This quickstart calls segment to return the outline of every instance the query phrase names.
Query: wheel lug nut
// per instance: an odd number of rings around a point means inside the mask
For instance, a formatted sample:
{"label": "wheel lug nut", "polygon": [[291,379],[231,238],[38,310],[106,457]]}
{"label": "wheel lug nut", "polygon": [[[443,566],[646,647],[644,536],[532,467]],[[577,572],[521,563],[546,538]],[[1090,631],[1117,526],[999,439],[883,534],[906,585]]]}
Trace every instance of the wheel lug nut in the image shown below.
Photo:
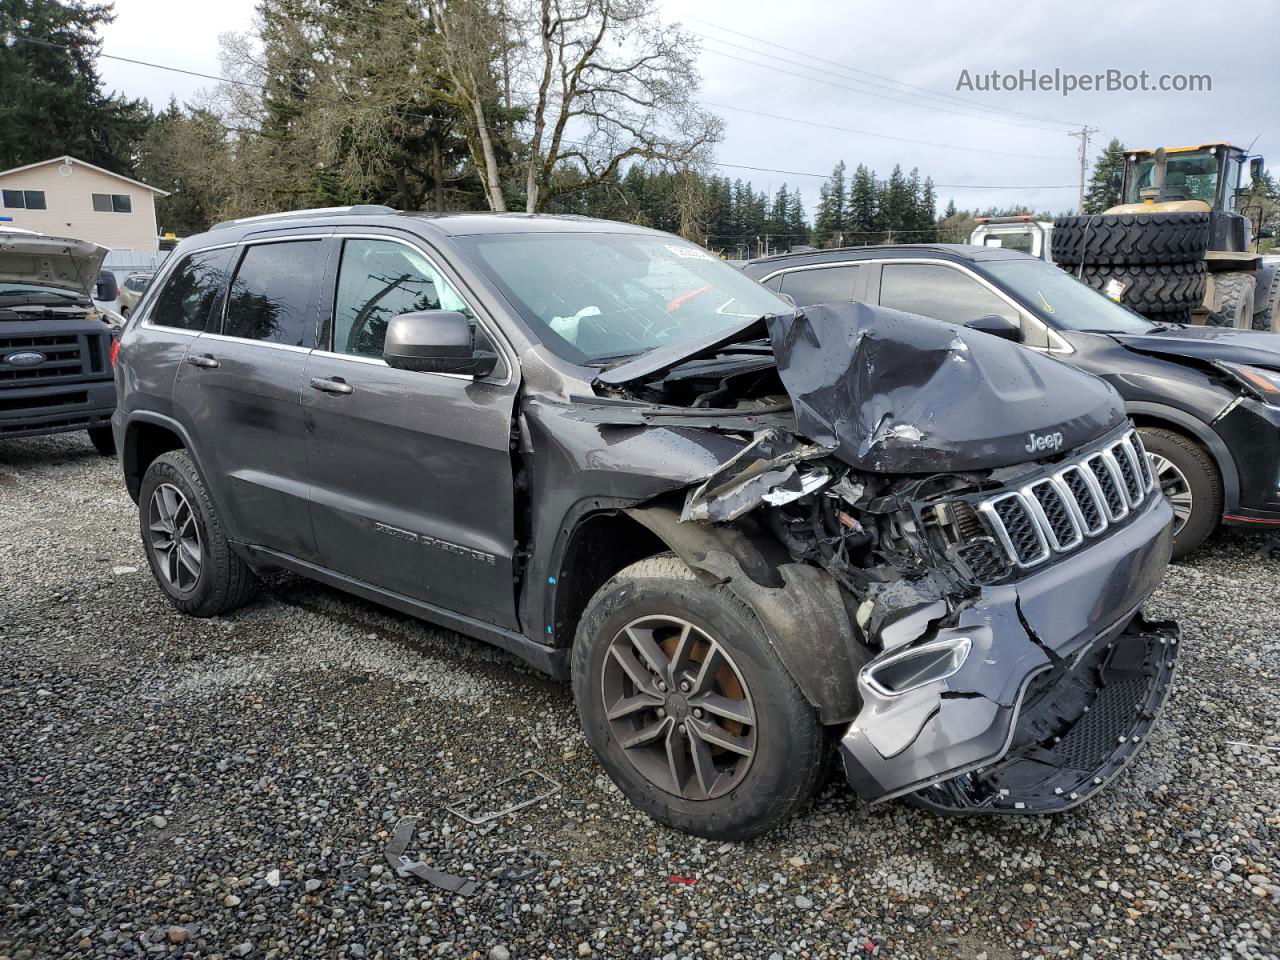
{"label": "wheel lug nut", "polygon": [[658,718],[663,718],[667,715],[665,709],[660,707],[656,710]]}
{"label": "wheel lug nut", "polygon": [[686,725],[682,723],[678,725],[678,731],[682,734],[686,734]]}
{"label": "wheel lug nut", "polygon": [[686,680],[680,683],[680,687],[681,691],[685,692],[689,692],[691,688],[690,682]]}
{"label": "wheel lug nut", "polygon": [[665,682],[659,681],[657,685],[658,689],[662,692],[666,692],[667,688]]}
{"label": "wheel lug nut", "polygon": [[699,719],[703,719],[703,712],[701,708],[695,708],[693,711],[694,718]]}

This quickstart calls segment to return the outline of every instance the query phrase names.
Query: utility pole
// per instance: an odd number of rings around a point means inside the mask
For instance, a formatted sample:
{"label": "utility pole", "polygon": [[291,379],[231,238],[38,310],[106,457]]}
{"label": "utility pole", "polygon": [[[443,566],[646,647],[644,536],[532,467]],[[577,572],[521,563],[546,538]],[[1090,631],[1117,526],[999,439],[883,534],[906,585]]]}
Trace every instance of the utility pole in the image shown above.
{"label": "utility pole", "polygon": [[1077,213],[1083,213],[1086,185],[1087,161],[1087,149],[1090,138],[1093,134],[1099,132],[1098,128],[1092,128],[1085,125],[1080,131],[1070,132],[1066,135],[1080,139],[1079,158],[1080,163],[1078,204]]}

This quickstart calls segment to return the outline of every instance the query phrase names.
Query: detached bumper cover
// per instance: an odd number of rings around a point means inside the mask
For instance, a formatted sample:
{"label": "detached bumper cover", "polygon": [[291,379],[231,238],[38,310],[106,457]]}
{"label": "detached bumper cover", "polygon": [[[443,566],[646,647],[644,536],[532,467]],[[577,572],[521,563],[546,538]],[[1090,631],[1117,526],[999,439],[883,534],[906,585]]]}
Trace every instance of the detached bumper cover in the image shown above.
{"label": "detached bumper cover", "polygon": [[863,798],[872,803],[931,788],[915,798],[921,804],[953,812],[1047,812],[1077,804],[1116,775],[1144,741],[1168,693],[1178,641],[1177,625],[1146,623],[1136,612],[1158,585],[1170,556],[1172,511],[1165,498],[1152,498],[1137,517],[1102,541],[1016,583],[984,589],[976,601],[933,635],[939,639],[966,637],[972,645],[968,656],[954,675],[889,697],[860,680],[863,707],[840,743],[847,778]]}

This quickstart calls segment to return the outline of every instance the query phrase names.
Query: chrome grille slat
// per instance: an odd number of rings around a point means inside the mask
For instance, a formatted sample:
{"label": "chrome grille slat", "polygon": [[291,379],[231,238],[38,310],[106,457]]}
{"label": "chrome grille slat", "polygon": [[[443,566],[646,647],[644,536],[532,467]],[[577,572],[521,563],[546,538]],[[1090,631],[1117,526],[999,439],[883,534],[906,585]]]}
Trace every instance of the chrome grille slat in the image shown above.
{"label": "chrome grille slat", "polygon": [[1056,555],[1078,549],[1086,540],[1103,535],[1109,527],[1123,521],[1148,498],[1154,487],[1154,477],[1139,437],[1133,429],[1106,448],[1062,465],[1054,472],[976,503],[977,511],[1015,565],[1024,569],[1040,565]]}

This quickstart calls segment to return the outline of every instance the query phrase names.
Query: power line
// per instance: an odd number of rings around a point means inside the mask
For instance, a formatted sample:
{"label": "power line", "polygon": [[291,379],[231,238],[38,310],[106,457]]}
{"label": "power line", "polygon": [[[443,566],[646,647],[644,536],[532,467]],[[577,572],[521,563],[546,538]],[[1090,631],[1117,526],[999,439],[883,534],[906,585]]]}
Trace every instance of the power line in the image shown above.
{"label": "power line", "polygon": [[[957,189],[1016,190],[1051,189],[1076,189],[1076,184],[1056,185],[1012,185],[1008,186],[994,185],[933,183],[936,188]],[[794,176],[801,176],[828,180],[835,179],[832,175],[738,164],[710,161],[713,165],[731,168],[773,173]]]}
{"label": "power line", "polygon": [[[1063,130],[1015,120],[1009,120],[961,112],[957,109],[917,102],[861,89],[821,77],[813,77],[780,68],[771,63],[761,63],[719,50],[704,48],[704,52],[763,68],[775,73],[781,73],[856,93],[921,109],[930,110],[980,121],[1003,124],[1057,133]],[[817,70],[807,64],[787,59],[701,34],[694,34],[705,39],[749,52],[758,56],[765,56],[777,61],[810,70]],[[868,83],[854,78],[841,78],[853,83]]]}
{"label": "power line", "polygon": [[981,104],[967,98],[918,86],[866,70],[819,57],[809,52],[793,48],[696,17],[686,18],[727,33],[741,37],[763,45],[773,47],[805,57],[812,60],[850,72],[866,75],[917,91],[936,99],[942,98],[971,106],[971,108],[1001,113],[1074,127],[1080,124],[1048,117]]}
{"label": "power line", "polygon": [[[268,90],[265,85],[252,82],[232,79],[138,59],[109,54],[98,50],[94,55],[98,57],[234,85],[262,91]],[[830,175],[716,161],[708,161],[710,165],[730,169],[738,169],[828,180],[834,178]],[[1034,189],[1071,189],[1074,185],[1024,186],[1009,186],[937,183],[935,187],[953,189],[1025,190]],[[72,49],[69,45],[33,38],[13,35],[16,41],[47,47],[67,50]],[[429,115],[404,111],[393,107],[387,109],[403,117],[432,121],[440,118]],[[328,102],[348,107],[355,106],[354,102],[310,95],[311,99],[321,102]],[[590,147],[586,142],[563,138],[560,142],[571,146]],[[904,139],[884,135],[868,134],[874,136],[883,136],[890,139]],[[233,128],[222,125],[225,130],[234,132]]]}
{"label": "power line", "polygon": [[953,150],[983,153],[1027,159],[1040,159],[1061,162],[1064,158],[1047,155],[1033,155],[971,147],[915,139],[882,134],[797,118],[778,115],[760,111],[702,100],[698,102],[708,107],[738,112],[761,117],[854,134],[915,144],[933,146]]}

